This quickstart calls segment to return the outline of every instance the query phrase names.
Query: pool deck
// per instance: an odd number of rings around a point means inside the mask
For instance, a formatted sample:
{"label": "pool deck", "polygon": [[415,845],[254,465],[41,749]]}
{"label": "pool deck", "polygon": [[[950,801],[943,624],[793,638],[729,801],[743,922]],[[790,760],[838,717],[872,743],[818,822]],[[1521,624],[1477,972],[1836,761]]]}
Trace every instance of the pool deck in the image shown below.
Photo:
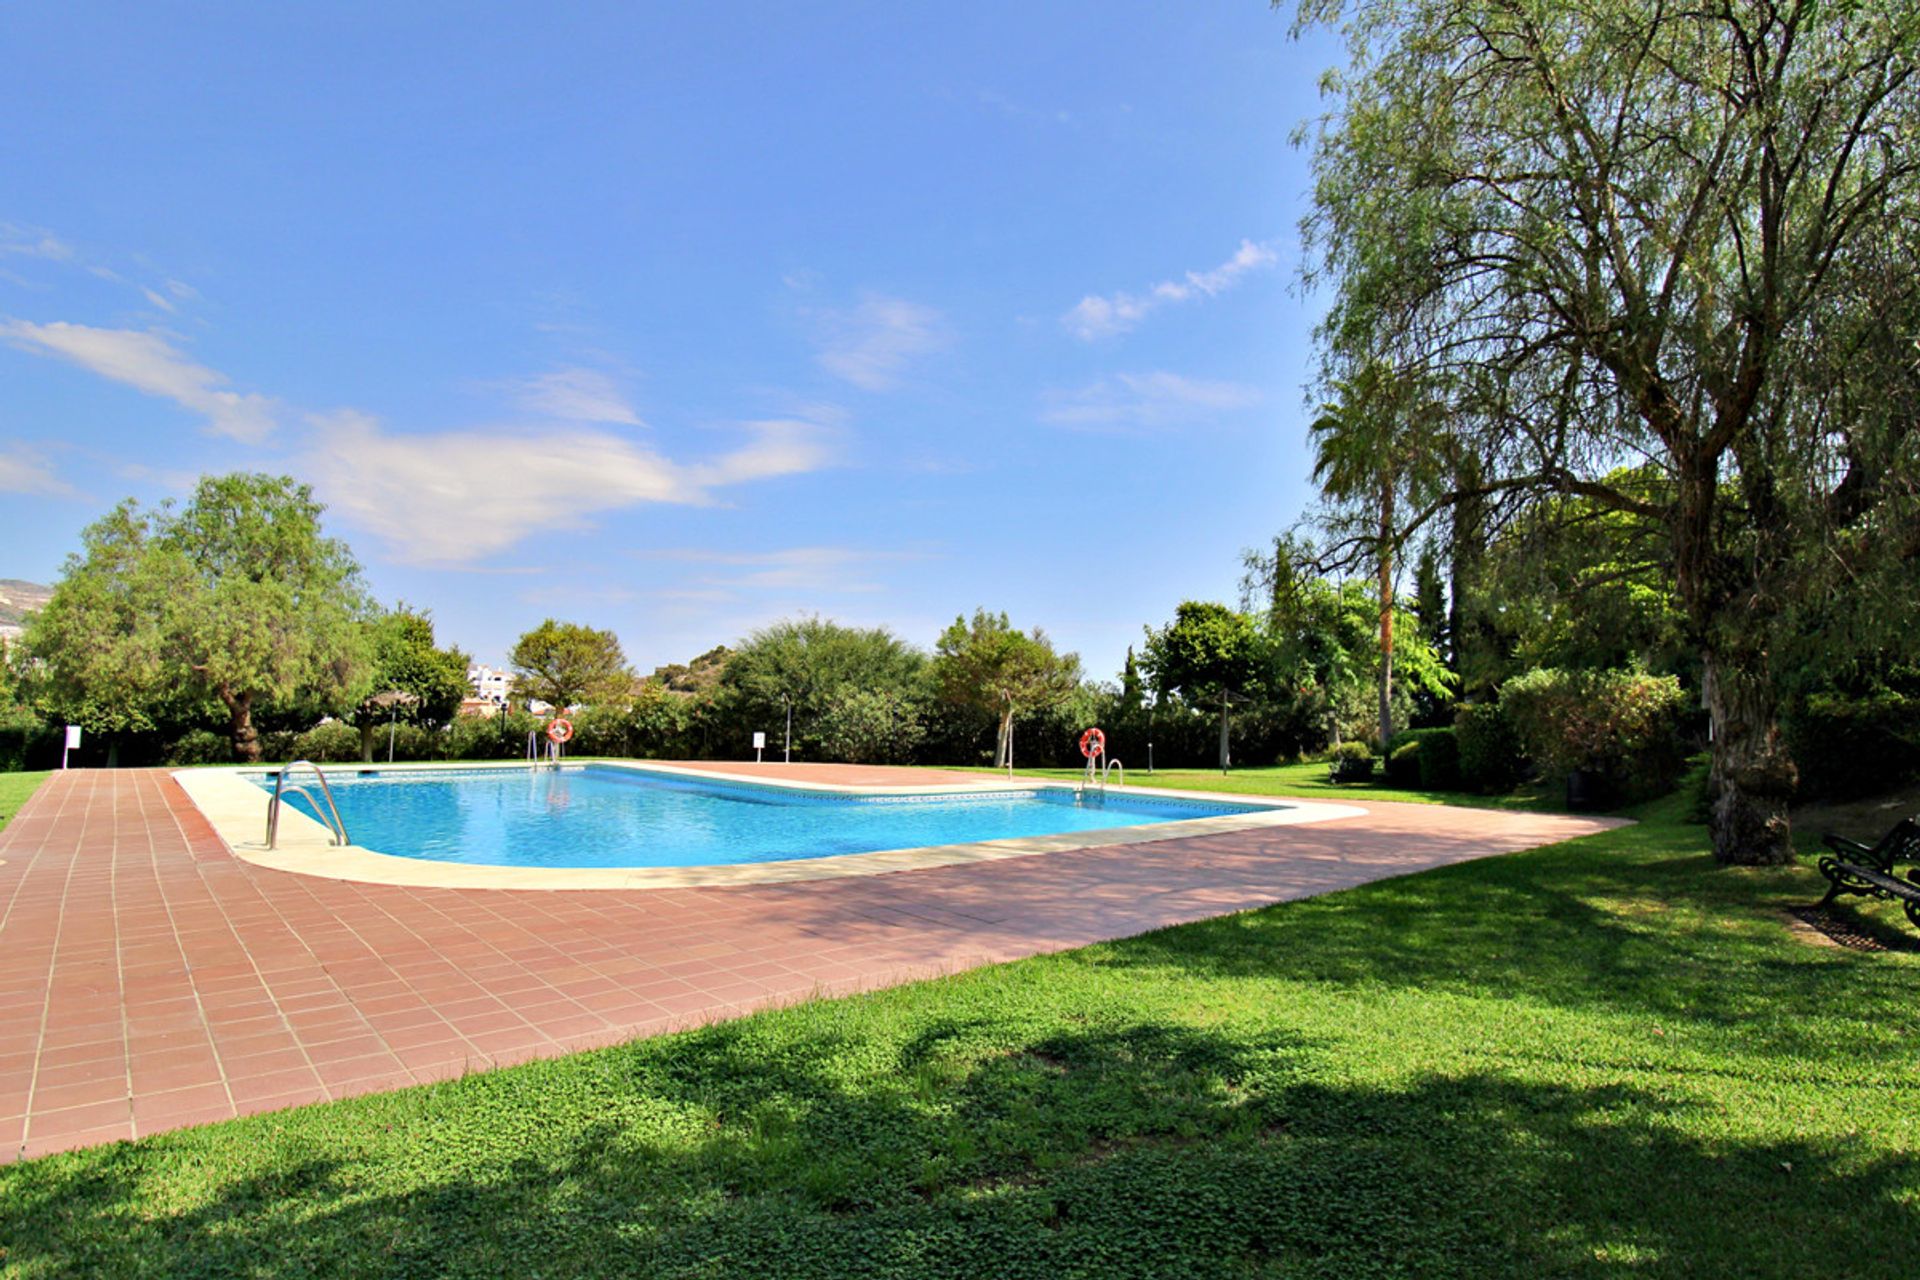
{"label": "pool deck", "polygon": [[[235,857],[164,770],[56,773],[0,834],[0,1161],[317,1101],[422,1083],[714,1021],[808,997],[856,992],[1074,946],[1588,834],[1618,824],[1604,819],[1367,802],[1356,816],[1303,825],[1144,842],[873,876],[732,887],[543,891],[366,884],[266,868]],[[982,774],[851,766],[722,764],[685,766],[834,785],[879,786],[982,781]]]}

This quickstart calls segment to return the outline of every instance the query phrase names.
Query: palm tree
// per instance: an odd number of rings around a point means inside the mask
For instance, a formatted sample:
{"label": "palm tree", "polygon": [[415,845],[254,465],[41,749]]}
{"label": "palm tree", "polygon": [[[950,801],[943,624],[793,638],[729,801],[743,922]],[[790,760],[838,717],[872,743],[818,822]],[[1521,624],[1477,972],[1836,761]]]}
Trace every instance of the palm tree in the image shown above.
{"label": "palm tree", "polygon": [[1368,361],[1350,377],[1333,381],[1333,398],[1322,404],[1310,426],[1315,450],[1314,478],[1330,501],[1366,514],[1377,575],[1379,614],[1379,732],[1383,751],[1389,747],[1393,733],[1391,706],[1398,498],[1416,487],[1426,468],[1430,422],[1438,408],[1417,395],[1414,384],[1380,361]]}

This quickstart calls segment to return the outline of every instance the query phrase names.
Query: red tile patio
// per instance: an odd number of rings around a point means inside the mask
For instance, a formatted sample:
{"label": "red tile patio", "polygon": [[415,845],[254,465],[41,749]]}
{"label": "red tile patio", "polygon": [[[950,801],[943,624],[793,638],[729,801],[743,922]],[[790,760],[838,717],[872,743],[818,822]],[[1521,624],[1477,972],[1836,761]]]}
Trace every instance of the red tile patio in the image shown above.
{"label": "red tile patio", "polygon": [[[234,858],[164,771],[79,771],[55,775],[0,834],[0,1160],[17,1158],[331,1098],[383,1090],[680,1028],[816,995],[846,993],[1078,945],[1588,833],[1611,824],[1580,818],[1371,803],[1361,818],[821,882],[675,890],[528,891],[429,889],[366,885],[268,870]],[[766,764],[759,773],[865,785],[941,780],[918,771]]]}

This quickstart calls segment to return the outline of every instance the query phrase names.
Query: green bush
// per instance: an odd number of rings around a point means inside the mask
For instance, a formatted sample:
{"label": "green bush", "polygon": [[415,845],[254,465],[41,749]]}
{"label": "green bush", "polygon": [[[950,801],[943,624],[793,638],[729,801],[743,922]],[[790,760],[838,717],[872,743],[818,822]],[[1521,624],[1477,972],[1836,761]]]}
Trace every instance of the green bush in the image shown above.
{"label": "green bush", "polygon": [[1386,776],[1393,785],[1407,789],[1454,790],[1460,786],[1459,753],[1453,728],[1440,727],[1406,730],[1395,736],[1393,748],[1386,761]]}
{"label": "green bush", "polygon": [[1886,688],[1862,695],[1823,693],[1813,695],[1788,711],[1784,725],[1788,745],[1799,771],[1801,797],[1841,800],[1882,793],[1910,782],[1920,774],[1920,700]]}
{"label": "green bush", "polygon": [[1523,775],[1523,756],[1512,729],[1500,705],[1488,703],[1463,703],[1457,707],[1453,738],[1455,767],[1459,786],[1483,794],[1502,794],[1513,789]]}
{"label": "green bush", "polygon": [[58,765],[61,751],[62,733],[61,728],[33,723],[0,725],[0,771],[15,771],[52,768]]}
{"label": "green bush", "polygon": [[1442,727],[1420,731],[1422,735],[1419,741],[1419,786],[1425,790],[1457,790],[1461,785],[1458,740],[1454,729]]}
{"label": "green bush", "polygon": [[354,727],[339,721],[327,721],[295,736],[290,748],[291,758],[307,760],[317,763],[346,763],[359,761],[361,757],[359,731]]}
{"label": "green bush", "polygon": [[1685,819],[1689,824],[1706,825],[1711,819],[1711,794],[1710,789],[1711,755],[1703,752],[1689,758],[1679,788],[1687,803]]}
{"label": "green bush", "polygon": [[632,755],[633,726],[626,707],[588,707],[568,717],[575,730],[575,736],[564,748],[570,754],[615,757],[626,757]]}
{"label": "green bush", "polygon": [[1388,755],[1385,764],[1385,772],[1388,782],[1395,786],[1407,789],[1413,789],[1419,787],[1421,744],[1418,740],[1396,740],[1396,744]]}
{"label": "green bush", "polygon": [[1677,679],[1634,670],[1580,671],[1540,668],[1511,679],[1501,686],[1501,704],[1527,754],[1546,775],[1564,775],[1580,770],[1598,774],[1623,788],[1630,799],[1663,792],[1676,784],[1682,765],[1681,724],[1687,701]]}
{"label": "green bush", "polygon": [[274,730],[260,733],[259,738],[263,760],[271,762],[289,762],[297,757],[293,754],[293,747],[298,736],[296,732],[288,730]]}
{"label": "green bush", "polygon": [[819,728],[822,749],[827,760],[875,764],[900,764],[909,762],[926,735],[925,726],[911,702],[892,692],[849,688],[837,692],[825,707]]}
{"label": "green bush", "polygon": [[[170,765],[179,766],[225,764],[233,762],[232,742],[228,736],[204,729],[194,729],[173,742],[166,751],[165,762]],[[263,758],[276,759],[265,753],[263,740]]]}
{"label": "green bush", "polygon": [[1374,771],[1374,757],[1371,749],[1366,743],[1358,741],[1347,741],[1335,745],[1329,752],[1329,780],[1336,783],[1366,781],[1372,778]]}

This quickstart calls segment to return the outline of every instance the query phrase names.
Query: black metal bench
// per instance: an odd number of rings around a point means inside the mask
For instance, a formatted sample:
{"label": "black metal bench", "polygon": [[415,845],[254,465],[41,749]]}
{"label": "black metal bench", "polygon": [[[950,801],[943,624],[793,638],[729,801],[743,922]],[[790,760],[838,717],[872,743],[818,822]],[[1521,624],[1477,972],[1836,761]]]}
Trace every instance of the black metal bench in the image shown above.
{"label": "black metal bench", "polygon": [[1900,901],[1910,922],[1920,929],[1920,871],[1911,872],[1904,879],[1894,874],[1897,864],[1920,863],[1920,821],[1909,817],[1896,824],[1872,847],[1834,834],[1823,836],[1824,843],[1834,852],[1820,856],[1818,867],[1831,886],[1818,905],[1824,907],[1845,893]]}

